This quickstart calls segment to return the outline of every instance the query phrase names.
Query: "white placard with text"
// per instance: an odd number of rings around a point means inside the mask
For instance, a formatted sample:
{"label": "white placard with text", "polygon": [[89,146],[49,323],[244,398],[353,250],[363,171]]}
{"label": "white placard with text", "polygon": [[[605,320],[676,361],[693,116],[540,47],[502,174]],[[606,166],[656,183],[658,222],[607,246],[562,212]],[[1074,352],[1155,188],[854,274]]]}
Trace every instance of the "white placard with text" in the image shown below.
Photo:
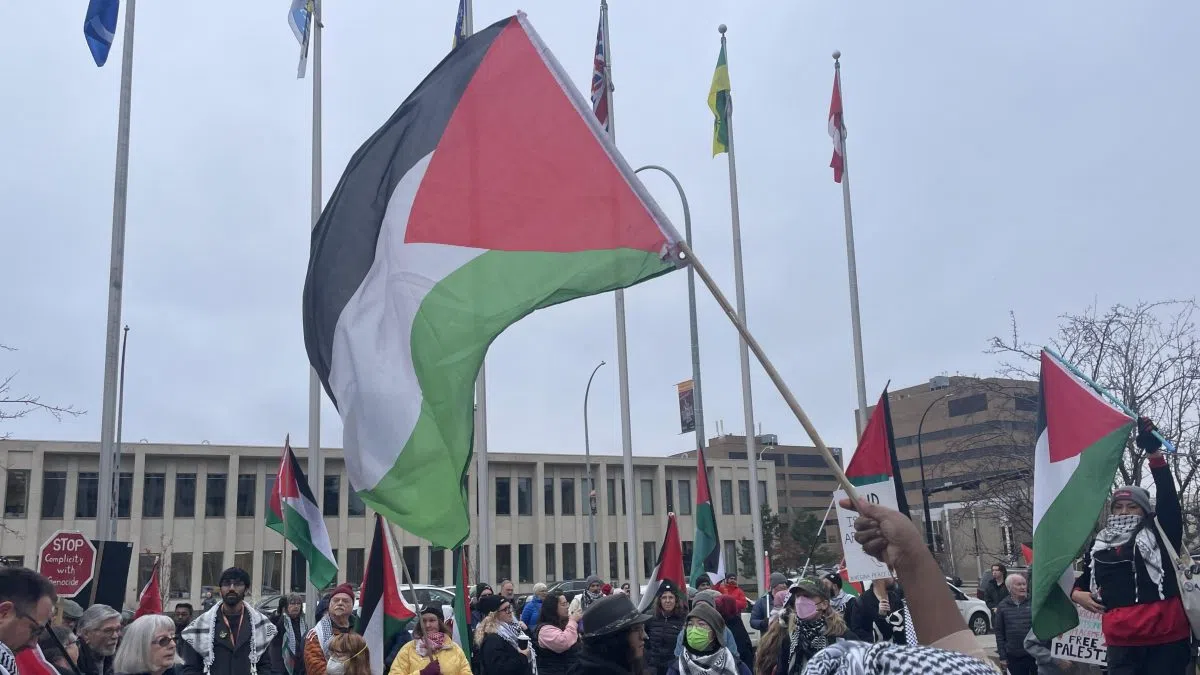
{"label": "white placard with text", "polygon": [[[865,552],[862,547],[854,538],[855,531],[854,522],[859,515],[855,512],[841,507],[839,501],[848,497],[842,489],[833,492],[842,540],[842,545],[849,581],[869,581],[891,576],[887,566]],[[896,509],[897,503],[894,482],[889,479],[880,482],[855,487],[859,497],[872,503]]]}

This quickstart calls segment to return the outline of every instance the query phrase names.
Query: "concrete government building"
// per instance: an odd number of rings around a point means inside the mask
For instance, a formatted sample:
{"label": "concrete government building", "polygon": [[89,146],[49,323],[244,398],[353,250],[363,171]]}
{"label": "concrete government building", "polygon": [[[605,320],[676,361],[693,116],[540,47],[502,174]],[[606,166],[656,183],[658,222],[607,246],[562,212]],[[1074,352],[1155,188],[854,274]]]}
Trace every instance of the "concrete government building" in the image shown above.
{"label": "concrete government building", "polygon": [[[155,557],[162,556],[163,579],[171,600],[198,603],[226,567],[237,565],[251,572],[253,596],[261,597],[286,589],[304,591],[306,562],[264,525],[265,506],[277,473],[281,447],[131,443],[123,445],[119,478],[117,540],[133,542],[134,555],[125,595],[127,606],[136,606],[136,592],[147,581]],[[583,578],[592,573],[583,455],[489,453],[491,532],[490,583],[511,577],[520,591],[530,591],[533,583]],[[0,464],[5,470],[4,519],[0,526],[0,554],[12,563],[35,567],[39,547],[58,529],[77,530],[94,537],[98,495],[98,442],[0,440]],[[634,457],[634,494],[638,541],[626,542],[624,482],[620,456],[592,456],[596,503],[597,574],[608,580],[629,580],[631,563],[639,565],[638,578],[644,581],[657,556],[669,510],[677,513],[685,566],[689,566],[694,530],[695,458]],[[339,581],[361,582],[373,515],[349,488],[341,450],[325,450],[325,478],[312,488],[321,504],[339,565]],[[714,506],[729,568],[736,566],[735,543],[749,535],[752,515],[747,462],[712,458],[708,462]],[[451,554],[403,532],[397,544],[416,583],[451,585]],[[778,510],[775,460],[759,462],[759,495],[774,510]],[[472,532],[478,532],[476,484],[470,480]],[[477,552],[471,547],[472,578],[477,567]],[[307,472],[304,448],[294,451]]]}

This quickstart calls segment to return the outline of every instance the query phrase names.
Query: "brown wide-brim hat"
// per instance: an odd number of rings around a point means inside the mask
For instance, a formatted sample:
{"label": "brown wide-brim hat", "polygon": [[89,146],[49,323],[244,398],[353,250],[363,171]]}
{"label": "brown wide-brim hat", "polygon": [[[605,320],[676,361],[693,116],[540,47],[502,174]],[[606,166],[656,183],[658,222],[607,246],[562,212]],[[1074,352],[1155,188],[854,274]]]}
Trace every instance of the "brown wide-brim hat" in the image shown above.
{"label": "brown wide-brim hat", "polygon": [[586,631],[582,635],[583,639],[606,635],[622,631],[634,626],[642,624],[652,619],[652,615],[640,613],[627,594],[617,594],[604,597],[592,603],[583,614],[582,621]]}

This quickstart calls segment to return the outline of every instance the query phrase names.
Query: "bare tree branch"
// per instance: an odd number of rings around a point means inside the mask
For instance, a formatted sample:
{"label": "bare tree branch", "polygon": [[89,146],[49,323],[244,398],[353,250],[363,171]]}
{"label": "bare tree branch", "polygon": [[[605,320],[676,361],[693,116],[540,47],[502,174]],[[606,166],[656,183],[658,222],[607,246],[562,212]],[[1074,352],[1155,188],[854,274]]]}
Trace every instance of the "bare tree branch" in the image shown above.
{"label": "bare tree branch", "polygon": [[[7,420],[20,419],[33,412],[39,412],[46,413],[61,421],[64,416],[79,416],[87,412],[70,405],[60,405],[43,402],[39,396],[30,394],[17,394],[12,392],[12,385],[17,373],[14,372],[0,380],[0,422]],[[0,343],[0,351],[7,352],[16,352],[14,348]],[[0,433],[0,441],[9,438],[9,433]]]}

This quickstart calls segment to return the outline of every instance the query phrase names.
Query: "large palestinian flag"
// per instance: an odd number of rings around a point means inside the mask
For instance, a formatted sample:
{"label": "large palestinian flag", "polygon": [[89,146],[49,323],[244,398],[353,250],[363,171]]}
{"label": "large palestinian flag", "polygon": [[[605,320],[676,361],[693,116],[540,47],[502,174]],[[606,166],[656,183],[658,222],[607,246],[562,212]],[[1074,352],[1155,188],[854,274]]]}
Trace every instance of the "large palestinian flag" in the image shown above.
{"label": "large palestinian flag", "polygon": [[879,400],[873,410],[849,464],[844,473],[853,485],[860,486],[891,480],[895,487],[898,510],[905,515],[909,515],[909,508],[902,482],[896,451],[887,391],[886,386]]}
{"label": "large palestinian flag", "polygon": [[681,545],[674,513],[668,513],[667,527],[654,569],[649,576],[646,589],[640,598],[639,611],[646,612],[652,607],[664,582],[671,582],[680,593],[686,592]]}
{"label": "large palestinian flag", "polygon": [[308,562],[308,576],[311,583],[318,589],[328,586],[337,576],[337,565],[323,516],[305,476],[290,446],[290,435],[285,443],[274,487],[270,497],[265,520],[266,526],[282,534]]}
{"label": "large palestinian flag", "polygon": [[360,612],[356,630],[364,637],[371,660],[371,675],[387,675],[390,664],[385,663],[385,657],[396,636],[405,629],[416,615],[415,610],[406,603],[400,592],[400,575],[397,570],[397,550],[389,528],[381,516],[376,513],[374,534],[360,589]]}
{"label": "large palestinian flag", "polygon": [[1041,358],[1039,429],[1034,455],[1034,486],[1033,505],[1034,551],[1032,605],[1034,631],[1040,639],[1050,639],[1078,624],[1078,615],[1069,595],[1075,578],[1071,566],[1085,544],[1110,493],[1113,479],[1135,420],[1111,404],[1088,384],[1074,374],[1069,366],[1043,350]]}
{"label": "large palestinian flag", "polygon": [[697,484],[695,514],[696,527],[692,555],[690,584],[694,589],[701,575],[706,573],[714,584],[722,580],[725,574],[725,565],[724,552],[718,532],[714,509],[709,488],[707,469],[702,448],[697,450]]}
{"label": "large palestinian flag", "polygon": [[472,35],[441,62],[376,133],[355,153],[313,232],[302,307],[308,356],[342,417],[347,472],[364,502],[407,531],[447,549],[466,539],[469,527],[466,493],[460,485],[471,455],[474,382],[489,344],[509,326],[534,310],[581,297],[627,287],[675,269],[680,238],[602,129],[585,100],[527,21],[520,13]]}

